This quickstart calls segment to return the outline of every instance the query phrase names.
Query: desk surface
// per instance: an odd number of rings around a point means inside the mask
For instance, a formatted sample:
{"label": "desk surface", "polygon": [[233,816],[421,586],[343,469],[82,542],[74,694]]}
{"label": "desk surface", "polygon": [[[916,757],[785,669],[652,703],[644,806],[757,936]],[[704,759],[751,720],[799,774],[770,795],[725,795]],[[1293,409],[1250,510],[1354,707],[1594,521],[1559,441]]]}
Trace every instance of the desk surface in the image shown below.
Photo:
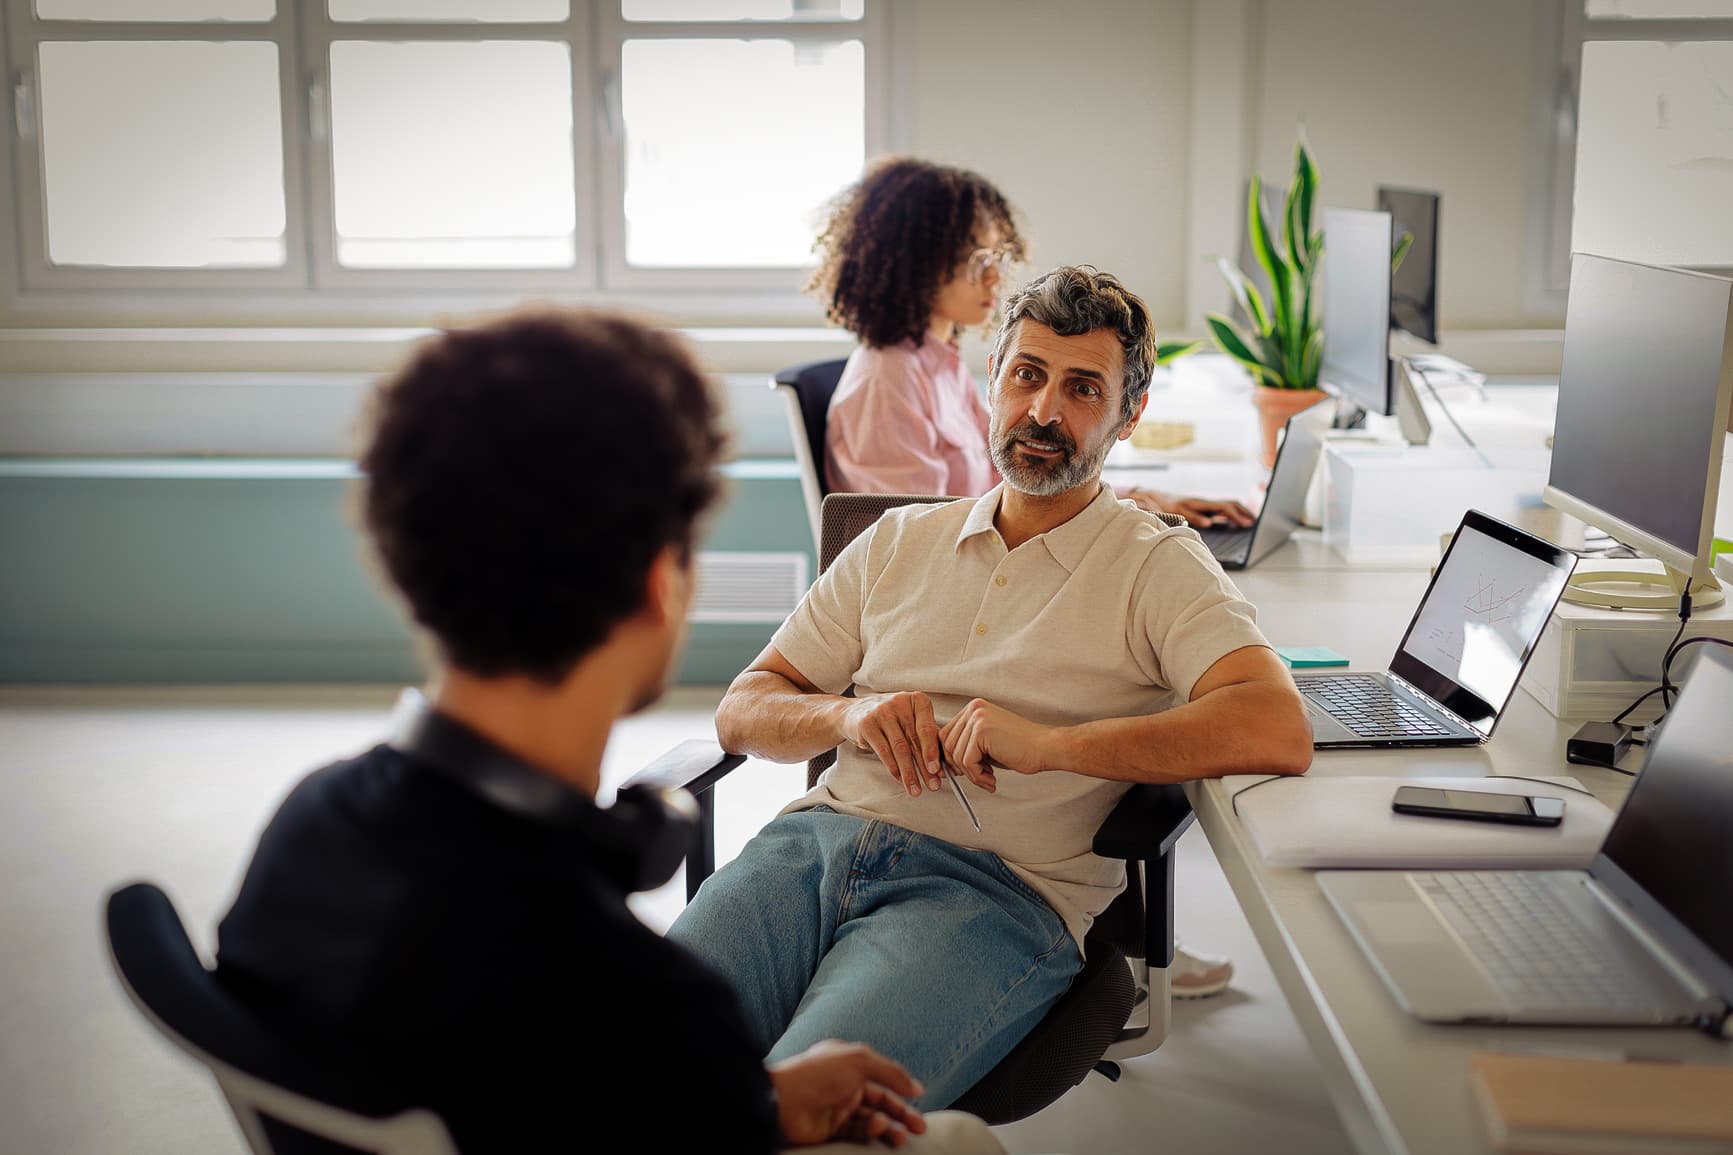
{"label": "desk surface", "polygon": [[[1352,940],[1307,870],[1266,866],[1231,810],[1227,791],[1214,779],[1188,786],[1198,818],[1319,1062],[1327,1086],[1358,1151],[1438,1155],[1491,1151],[1466,1077],[1470,1052],[1491,1047],[1593,1047],[1733,1065],[1733,1047],[1691,1031],[1449,1027],[1427,1025],[1401,1011]],[[1373,571],[1343,568],[1319,542],[1292,541],[1258,567],[1231,576],[1259,609],[1260,623],[1274,645],[1325,644],[1350,657],[1354,669],[1384,669],[1425,587],[1425,569]],[[1476,748],[1402,752],[1364,750],[1317,753],[1312,776],[1388,773],[1393,776],[1505,774],[1522,775],[1574,774],[1579,782],[1616,809],[1631,781],[1612,772],[1570,765],[1563,760],[1564,742],[1576,724],[1560,722],[1518,688],[1491,742]]]}

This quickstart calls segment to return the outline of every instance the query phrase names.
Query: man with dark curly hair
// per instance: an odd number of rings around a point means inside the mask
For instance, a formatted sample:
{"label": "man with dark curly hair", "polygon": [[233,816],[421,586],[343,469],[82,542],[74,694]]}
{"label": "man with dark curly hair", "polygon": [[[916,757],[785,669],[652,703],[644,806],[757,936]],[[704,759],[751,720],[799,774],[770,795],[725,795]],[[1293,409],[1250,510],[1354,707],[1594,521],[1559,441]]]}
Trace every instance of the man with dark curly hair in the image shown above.
{"label": "man with dark curly hair", "polygon": [[[269,825],[219,934],[217,979],[283,1037],[381,1077],[441,1117],[464,1152],[587,1150],[638,1127],[645,1149],[761,1151],[846,1137],[902,1144],[927,1123],[901,1100],[922,1090],[902,1068],[864,1046],[824,1042],[766,1068],[729,989],[701,963],[641,925],[626,907],[627,891],[655,884],[653,857],[671,869],[686,844],[671,802],[636,793],[604,811],[593,802],[611,723],[660,696],[684,635],[697,522],[717,497],[723,436],[717,402],[687,353],[672,336],[607,314],[544,311],[438,336],[378,392],[371,440],[363,457],[365,523],[386,574],[437,653],[429,703],[410,710],[393,741],[313,773],[294,789]],[[960,1139],[998,1150],[979,1120],[952,1119]]]}
{"label": "man with dark curly hair", "polygon": [[[975,172],[907,157],[882,158],[834,200],[816,246],[821,261],[808,286],[822,298],[828,318],[854,333],[862,342],[849,359],[829,407],[824,468],[831,491],[980,496],[1000,480],[986,447],[988,414],[956,345],[961,331],[991,320],[1006,272],[1026,258],[1026,245],[1009,202],[994,185]],[[1252,514],[1237,502],[1171,495],[1132,486],[1119,495],[1148,510],[1178,513],[1199,526],[1218,518],[1249,526]]]}
{"label": "man with dark curly hair", "polygon": [[[904,1064],[925,1084],[924,1108],[953,1103],[1020,1041],[1073,981],[1088,926],[1126,884],[1123,864],[1093,854],[1092,835],[1132,782],[1175,782],[1248,772],[1303,774],[1312,759],[1312,735],[1297,689],[1255,625],[1255,615],[1191,528],[1175,528],[1118,499],[1099,477],[1113,441],[1129,437],[1145,404],[1156,342],[1146,309],[1117,279],[1088,268],[1060,267],[1013,295],[990,357],[989,449],[1005,481],[976,500],[892,509],[843,551],[720,704],[716,729],[725,748],[789,763],[838,747],[838,763],[707,882],[670,932],[730,978],[758,1040],[773,1061],[830,1034],[861,1039]],[[950,795],[946,766],[966,777],[978,829]]]}

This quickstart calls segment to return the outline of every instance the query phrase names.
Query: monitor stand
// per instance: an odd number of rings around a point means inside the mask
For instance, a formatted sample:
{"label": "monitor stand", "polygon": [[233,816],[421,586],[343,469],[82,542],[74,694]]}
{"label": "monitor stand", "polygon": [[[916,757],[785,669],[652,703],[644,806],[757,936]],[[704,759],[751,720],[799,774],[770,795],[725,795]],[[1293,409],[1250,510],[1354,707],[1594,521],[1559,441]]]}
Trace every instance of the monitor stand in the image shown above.
{"label": "monitor stand", "polygon": [[1368,411],[1345,396],[1337,394],[1335,412],[1330,428],[1337,430],[1361,430],[1365,428]]}
{"label": "monitor stand", "polygon": [[[1416,374],[1406,357],[1390,359],[1387,368],[1393,386],[1392,395],[1394,414],[1400,434],[1407,443],[1414,446],[1426,446],[1431,439],[1432,427],[1415,385]],[[1358,430],[1366,427],[1368,410],[1344,396],[1338,396],[1336,412],[1330,428],[1338,430]],[[1473,441],[1463,434],[1463,439],[1471,447],[1475,447]]]}
{"label": "monitor stand", "polygon": [[1725,594],[1713,574],[1693,581],[1665,566],[1659,570],[1627,568],[1590,570],[1573,573],[1562,596],[1563,600],[1576,605],[1644,612],[1677,613],[1688,582],[1694,608],[1707,608],[1724,602]]}
{"label": "monitor stand", "polygon": [[[1433,429],[1414,384],[1414,373],[1407,358],[1398,357],[1392,360],[1391,371],[1395,388],[1394,400],[1399,429],[1409,445],[1427,445]],[[1446,417],[1450,416],[1446,408]]]}

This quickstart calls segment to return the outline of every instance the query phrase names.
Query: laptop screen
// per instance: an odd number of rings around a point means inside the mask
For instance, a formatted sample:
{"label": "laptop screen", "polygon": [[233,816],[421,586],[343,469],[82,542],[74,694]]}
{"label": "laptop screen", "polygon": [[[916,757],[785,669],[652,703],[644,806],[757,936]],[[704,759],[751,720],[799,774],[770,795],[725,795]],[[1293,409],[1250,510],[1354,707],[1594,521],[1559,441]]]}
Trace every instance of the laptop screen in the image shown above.
{"label": "laptop screen", "polygon": [[1268,490],[1258,515],[1249,560],[1255,562],[1283,543],[1299,525],[1304,511],[1307,491],[1313,479],[1322,447],[1318,423],[1328,421],[1317,412],[1325,405],[1321,403],[1290,418],[1271,473]]}
{"label": "laptop screen", "polygon": [[1391,670],[1452,710],[1483,735],[1488,735],[1509,699],[1574,567],[1576,557],[1540,538],[1470,510],[1443,558],[1391,665]]}
{"label": "laptop screen", "polygon": [[[1733,998],[1733,918],[1729,918],[1729,893],[1733,891],[1733,731],[1727,709],[1733,701],[1733,651],[1709,644],[1690,668],[1684,687],[1648,749],[1645,764],[1606,839],[1591,872],[1634,908],[1636,914],[1703,979],[1717,986],[1724,997]],[[1699,941],[1693,945],[1679,933],[1681,928]],[[1701,957],[1706,946],[1719,960]]]}

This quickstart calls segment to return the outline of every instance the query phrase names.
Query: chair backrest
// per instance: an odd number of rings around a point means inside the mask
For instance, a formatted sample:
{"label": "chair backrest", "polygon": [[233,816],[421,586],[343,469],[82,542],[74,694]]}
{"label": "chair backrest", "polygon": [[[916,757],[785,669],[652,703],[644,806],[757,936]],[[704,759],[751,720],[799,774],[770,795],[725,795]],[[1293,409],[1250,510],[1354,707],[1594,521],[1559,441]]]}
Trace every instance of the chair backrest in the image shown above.
{"label": "chair backrest", "polygon": [[[960,500],[954,496],[840,493],[826,496],[822,501],[820,518],[818,571],[822,574],[849,543],[874,523],[887,510],[913,504],[934,504]],[[837,760],[833,749],[810,759],[808,763],[807,788],[812,789],[821,774]]]}
{"label": "chair backrest", "polygon": [[389,1155],[457,1155],[456,1147],[440,1118],[374,1074],[323,1058],[314,1061],[272,1034],[220,985],[199,959],[169,898],[153,884],[136,883],[112,892],[107,901],[106,924],[111,958],[123,988],[141,1013],[172,1043],[211,1069],[255,1155],[286,1155],[347,1149]]}
{"label": "chair backrest", "polygon": [[825,476],[826,427],[830,402],[846,364],[845,358],[803,364],[783,369],[773,376],[771,383],[785,397],[794,451],[801,470],[802,489],[816,545],[819,540],[822,502],[828,491]]}

